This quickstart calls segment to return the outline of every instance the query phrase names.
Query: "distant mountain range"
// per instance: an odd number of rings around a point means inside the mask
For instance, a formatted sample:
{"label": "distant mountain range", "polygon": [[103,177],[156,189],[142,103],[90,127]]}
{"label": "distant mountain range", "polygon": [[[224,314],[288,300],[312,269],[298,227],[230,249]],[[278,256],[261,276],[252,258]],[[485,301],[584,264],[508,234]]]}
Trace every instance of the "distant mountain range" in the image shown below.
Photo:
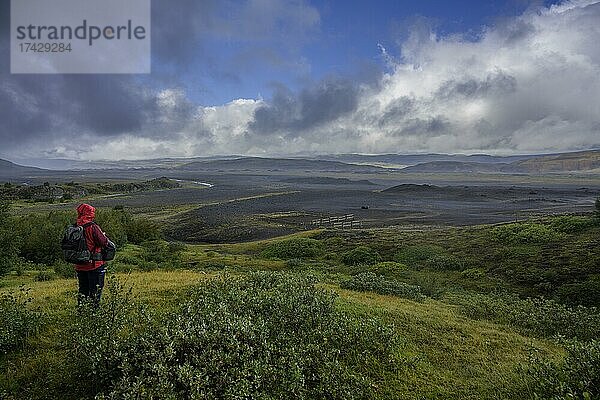
{"label": "distant mountain range", "polygon": [[293,172],[350,173],[377,173],[393,171],[408,173],[451,173],[528,174],[553,173],[576,171],[588,171],[600,173],[600,150],[584,151],[546,155],[523,155],[506,157],[485,155],[448,155],[440,154],[406,155],[389,154],[377,155],[345,154],[307,157],[271,158],[235,156],[183,158],[165,158],[153,160],[127,161],[96,161],[48,160],[45,165],[56,167],[62,164],[65,168],[61,170],[24,166],[5,160],[0,160],[0,181],[47,177],[56,178],[91,176],[101,179],[107,177],[103,170],[119,170],[119,176],[135,178],[138,173],[145,176],[184,173],[254,173],[261,174]]}
{"label": "distant mountain range", "polygon": [[505,162],[499,162],[495,163],[487,162],[434,161],[422,163],[407,167],[403,169],[404,172],[425,173],[526,173],[531,174],[564,172],[577,171],[590,171],[600,168],[600,150],[591,150],[587,151],[549,155],[534,156],[515,160],[509,163]]}
{"label": "distant mountain range", "polygon": [[[101,160],[89,161],[62,159],[44,159],[40,158],[12,160],[18,164],[35,166],[41,168],[53,170],[73,170],[147,168],[172,168],[199,161],[203,166],[210,162],[225,160],[239,160],[234,162],[242,164],[260,163],[260,160],[281,160],[286,159],[320,161],[332,161],[349,164],[370,165],[391,168],[401,168],[429,162],[447,161],[485,163],[510,163],[516,161],[525,160],[543,156],[537,155],[495,156],[482,154],[474,155],[452,154],[384,154],[375,155],[357,154],[330,154],[326,155],[312,155],[280,157],[256,157],[236,155],[183,158],[164,158],[141,160],[133,160],[107,161]],[[229,168],[227,162],[225,167]]]}
{"label": "distant mountain range", "polygon": [[305,171],[338,172],[352,172],[359,173],[380,172],[385,169],[377,166],[352,164],[338,161],[319,160],[313,159],[278,158],[244,157],[240,158],[223,160],[207,160],[190,162],[174,168],[174,170],[191,171],[222,171],[235,172],[256,171],[277,172],[296,171],[300,170]]}
{"label": "distant mountain range", "polygon": [[135,160],[121,160],[117,161],[109,160],[97,160],[91,161],[63,159],[47,159],[39,158],[15,159],[14,163],[25,165],[33,165],[43,169],[64,171],[69,170],[76,171],[102,169],[116,169],[163,168],[170,168],[197,161],[216,159],[221,159],[238,158],[242,156],[220,156],[216,157],[202,157],[180,158],[166,158]]}

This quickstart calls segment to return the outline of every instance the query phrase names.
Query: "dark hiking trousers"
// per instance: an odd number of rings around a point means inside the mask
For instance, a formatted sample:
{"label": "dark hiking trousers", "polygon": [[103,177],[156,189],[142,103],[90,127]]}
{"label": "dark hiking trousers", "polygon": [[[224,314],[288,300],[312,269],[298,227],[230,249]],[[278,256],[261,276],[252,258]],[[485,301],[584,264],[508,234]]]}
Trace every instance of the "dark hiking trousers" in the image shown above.
{"label": "dark hiking trousers", "polygon": [[83,299],[92,300],[97,305],[100,301],[102,291],[104,284],[104,279],[106,270],[104,266],[103,266],[91,271],[77,271],[77,275],[79,284],[79,304]]}

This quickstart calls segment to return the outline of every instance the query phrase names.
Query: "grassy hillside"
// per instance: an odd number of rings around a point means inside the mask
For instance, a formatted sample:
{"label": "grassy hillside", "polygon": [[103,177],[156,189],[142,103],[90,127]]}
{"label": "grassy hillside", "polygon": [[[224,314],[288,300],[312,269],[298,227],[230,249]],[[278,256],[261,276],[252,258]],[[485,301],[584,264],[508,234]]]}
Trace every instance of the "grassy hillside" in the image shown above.
{"label": "grassy hillside", "polygon": [[[0,278],[2,331],[0,345],[0,397],[9,399],[92,398],[99,393],[123,399],[142,392],[141,398],[231,398],[235,397],[314,398],[514,399],[598,395],[600,314],[596,306],[599,225],[591,216],[565,216],[518,224],[425,230],[384,229],[357,231],[310,231],[271,240],[219,245],[183,245],[153,240],[123,246],[112,264],[101,310],[76,310],[76,282],[68,266],[47,270],[39,263]],[[31,288],[19,297],[19,288]]]}
{"label": "grassy hillside", "polygon": [[[396,350],[399,363],[398,370],[384,371],[377,378],[377,398],[518,398],[524,384],[519,377],[517,368],[522,363],[526,363],[529,353],[534,350],[551,358],[560,358],[563,354],[560,348],[547,341],[528,338],[517,333],[512,328],[466,318],[456,311],[456,307],[434,300],[418,303],[390,296],[341,290],[337,286],[327,285],[326,289],[338,292],[337,307],[347,313],[365,318],[374,317],[393,325],[395,334],[400,338],[400,344]],[[30,276],[3,282],[11,286],[24,283],[31,287],[32,306],[44,313],[45,323],[37,334],[29,339],[23,350],[18,350],[2,358],[2,387],[17,398],[78,398],[68,393],[77,383],[68,380],[74,371],[64,371],[68,364],[69,338],[64,338],[65,332],[73,324],[75,304],[74,295],[76,284],[74,280],[57,279],[47,282],[33,282]],[[135,301],[149,305],[156,312],[165,313],[176,308],[179,301],[185,298],[187,290],[213,278],[214,274],[183,270],[125,274],[114,274],[127,286],[132,285]]]}

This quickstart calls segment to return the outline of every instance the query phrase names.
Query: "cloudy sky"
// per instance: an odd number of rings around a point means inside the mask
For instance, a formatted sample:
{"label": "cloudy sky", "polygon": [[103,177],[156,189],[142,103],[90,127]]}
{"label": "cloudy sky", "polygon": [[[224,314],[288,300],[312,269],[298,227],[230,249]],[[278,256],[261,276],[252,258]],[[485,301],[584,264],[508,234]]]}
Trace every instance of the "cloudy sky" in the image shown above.
{"label": "cloudy sky", "polygon": [[541,2],[510,0],[505,2],[457,1],[413,1],[205,0],[153,0],[152,5],[152,75],[10,75],[9,33],[10,9],[8,0],[0,0],[0,158],[16,160],[30,158],[119,159],[235,154],[274,155],[321,153],[412,153],[419,152],[515,154],[600,148],[600,0]]}

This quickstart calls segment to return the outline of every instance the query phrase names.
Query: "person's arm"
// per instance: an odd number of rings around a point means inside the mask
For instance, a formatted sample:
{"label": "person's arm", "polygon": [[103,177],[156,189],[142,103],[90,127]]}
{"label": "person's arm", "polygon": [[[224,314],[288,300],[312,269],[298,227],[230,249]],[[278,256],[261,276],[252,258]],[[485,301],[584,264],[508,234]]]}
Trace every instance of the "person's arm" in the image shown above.
{"label": "person's arm", "polygon": [[108,243],[108,239],[104,233],[102,231],[98,225],[94,224],[92,226],[92,233],[95,244],[99,247],[102,248],[106,247]]}

